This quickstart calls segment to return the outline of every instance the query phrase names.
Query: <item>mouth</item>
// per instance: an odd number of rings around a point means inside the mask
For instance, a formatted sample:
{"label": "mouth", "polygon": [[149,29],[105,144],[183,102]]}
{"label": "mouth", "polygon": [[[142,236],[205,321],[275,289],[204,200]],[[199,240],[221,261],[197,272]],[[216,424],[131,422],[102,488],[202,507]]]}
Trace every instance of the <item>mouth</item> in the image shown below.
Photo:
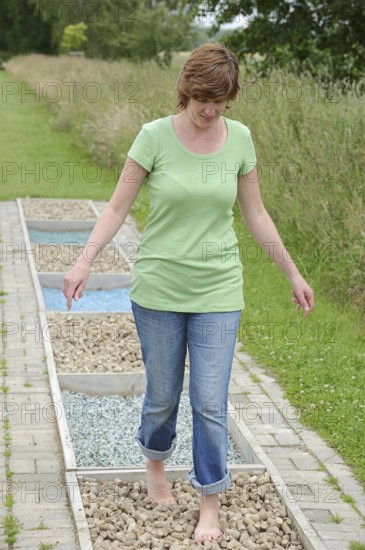
{"label": "mouth", "polygon": [[210,118],[203,116],[205,115],[201,115],[203,119],[207,121],[211,121],[214,117],[208,117]]}

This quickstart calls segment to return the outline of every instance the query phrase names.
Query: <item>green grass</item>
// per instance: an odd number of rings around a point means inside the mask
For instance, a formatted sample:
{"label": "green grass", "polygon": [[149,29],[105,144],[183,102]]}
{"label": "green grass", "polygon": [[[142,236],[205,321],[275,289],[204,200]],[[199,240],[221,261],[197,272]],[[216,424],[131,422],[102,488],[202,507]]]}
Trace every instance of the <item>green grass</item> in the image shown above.
{"label": "green grass", "polygon": [[39,550],[53,550],[58,543],[58,542],[54,543],[40,543],[39,548]]}
{"label": "green grass", "polygon": [[[291,301],[290,286],[286,278],[266,257],[256,264],[244,263],[244,294],[246,307],[241,317],[240,337],[243,347],[257,363],[273,374],[284,390],[287,398],[299,413],[301,422],[308,427],[312,428],[351,465],[365,487],[365,457],[362,443],[365,439],[365,379],[363,375],[365,368],[365,357],[363,343],[364,335],[361,326],[361,314],[349,304],[345,306],[337,304],[326,296],[318,275],[310,277],[309,281],[315,292],[316,305],[310,316],[303,320],[302,311],[295,313],[295,307]],[[236,228],[240,241],[249,242],[250,238],[237,218]]]}
{"label": "green grass", "polygon": [[325,481],[326,481],[326,483],[331,485],[337,489],[340,490],[338,483],[338,479],[334,476],[328,476]]}
{"label": "green grass", "polygon": [[347,503],[352,505],[353,507],[356,503],[355,502],[355,499],[350,495],[342,494],[341,497],[342,500]]}
{"label": "green grass", "polygon": [[8,508],[12,508],[14,504],[14,498],[12,493],[7,493],[6,495],[5,502],[5,506]]}
{"label": "green grass", "polygon": [[350,550],[365,550],[365,544],[363,544],[359,542],[355,541],[351,541],[350,544]]}
{"label": "green grass", "polygon": [[[0,193],[0,200],[8,200],[17,197],[51,197],[74,198],[82,195],[92,199],[99,199],[111,193],[115,185],[114,171],[99,167],[94,169],[91,164],[91,157],[80,150],[80,143],[76,131],[73,140],[67,132],[61,132],[54,128],[55,114],[49,112],[47,101],[36,102],[32,95],[22,97],[21,91],[22,86],[19,82],[19,93],[15,95],[8,95],[0,105],[1,130],[0,135],[0,157],[3,169],[2,183]],[[0,71],[0,86],[5,86],[13,77],[6,71]],[[101,178],[96,178],[99,170]]]}
{"label": "green grass", "polygon": [[42,520],[39,525],[31,529],[34,530],[46,530],[50,528],[46,526]]}
{"label": "green grass", "polygon": [[8,514],[10,515],[5,516],[3,520],[3,526],[5,534],[5,540],[8,544],[12,544],[16,542],[16,536],[21,530],[22,524],[12,514]]}
{"label": "green grass", "polygon": [[338,524],[342,522],[344,518],[338,514],[334,514],[336,515],[331,516],[330,520],[335,523]]}

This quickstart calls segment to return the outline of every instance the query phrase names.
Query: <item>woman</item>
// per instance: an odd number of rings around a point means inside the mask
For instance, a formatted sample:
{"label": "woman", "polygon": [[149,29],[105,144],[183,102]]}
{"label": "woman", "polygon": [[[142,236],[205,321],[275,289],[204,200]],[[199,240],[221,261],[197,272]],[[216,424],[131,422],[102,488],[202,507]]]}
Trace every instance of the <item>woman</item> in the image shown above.
{"label": "woman", "polygon": [[[165,476],[164,462],[174,451],[177,439],[175,428],[188,348],[190,363],[189,393],[193,417],[193,467],[188,475],[191,484],[201,495],[199,520],[194,533],[195,542],[216,539],[222,534],[218,520],[218,493],[232,485],[227,465],[228,434],[226,405],[234,350],[241,312],[244,308],[242,266],[239,258],[237,238],[232,227],[232,210],[236,197],[245,224],[256,241],[286,275],[292,287],[293,301],[309,315],[314,306],[313,292],[301,275],[285,248],[271,218],[262,203],[257,176],[255,150],[249,129],[241,122],[224,117],[223,113],[239,91],[238,75],[239,69],[235,55],[219,43],[206,43],[193,51],[181,71],[177,84],[180,112],[144,124],[132,145],[115,191],[92,231],[89,241],[99,245],[99,252],[112,239],[124,221],[146,177],[150,194],[151,210],[140,243],[132,278],[131,303],[146,371],[147,385],[140,425],[134,438],[147,459],[147,493],[154,501],[176,503]],[[95,247],[79,257],[64,279],[64,292],[69,310],[73,298],[79,300],[90,273],[90,263],[97,254]]]}

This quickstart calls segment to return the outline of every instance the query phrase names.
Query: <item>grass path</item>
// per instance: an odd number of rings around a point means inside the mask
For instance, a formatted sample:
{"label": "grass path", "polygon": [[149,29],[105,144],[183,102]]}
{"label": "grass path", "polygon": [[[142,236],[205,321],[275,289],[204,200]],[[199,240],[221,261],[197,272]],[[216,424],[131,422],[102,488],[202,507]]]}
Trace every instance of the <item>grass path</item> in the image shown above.
{"label": "grass path", "polygon": [[[239,335],[244,347],[254,359],[271,373],[276,375],[288,398],[300,411],[302,423],[316,430],[347,462],[365,488],[365,456],[362,448],[365,437],[365,366],[364,327],[359,311],[349,305],[341,306],[329,301],[321,290],[321,273],[306,273],[306,266],[297,265],[315,292],[316,306],[309,318],[303,319],[302,312],[295,312],[295,305],[291,302],[290,286],[285,276],[256,244],[248,233],[242,221],[236,204],[234,209],[236,233],[240,242],[241,257],[244,267],[244,293],[246,308],[242,315]],[[77,147],[69,134],[52,129],[53,116],[46,103],[37,103],[32,95],[23,103],[20,92],[2,101],[0,108],[1,121],[0,138],[1,163],[7,163],[7,170],[18,168],[18,172],[11,175],[2,174],[0,201],[24,196],[39,197],[81,198],[109,200],[117,179],[117,174],[103,170],[100,179],[93,183],[83,176],[83,168],[91,162]],[[42,168],[53,162],[63,168],[61,178],[55,183],[23,173],[21,163],[32,169],[37,161]],[[146,224],[149,204],[147,188],[144,184],[131,210],[141,231]],[[66,163],[77,163],[75,170],[75,181],[71,183]],[[4,91],[4,84],[12,82],[11,75],[0,71],[0,81]],[[282,234],[282,238],[285,244],[291,236]]]}
{"label": "grass path", "polygon": [[0,200],[5,200],[17,197],[43,197],[78,198],[83,196],[96,200],[109,196],[115,186],[116,176],[113,170],[102,169],[81,152],[77,144],[77,136],[72,138],[68,133],[58,131],[53,126],[55,115],[50,112],[49,105],[44,101],[37,102],[33,94],[25,93],[26,89],[24,83],[14,81],[13,77],[6,71],[0,71],[0,84],[2,91],[2,100],[0,104],[0,158],[2,169],[1,173]]}

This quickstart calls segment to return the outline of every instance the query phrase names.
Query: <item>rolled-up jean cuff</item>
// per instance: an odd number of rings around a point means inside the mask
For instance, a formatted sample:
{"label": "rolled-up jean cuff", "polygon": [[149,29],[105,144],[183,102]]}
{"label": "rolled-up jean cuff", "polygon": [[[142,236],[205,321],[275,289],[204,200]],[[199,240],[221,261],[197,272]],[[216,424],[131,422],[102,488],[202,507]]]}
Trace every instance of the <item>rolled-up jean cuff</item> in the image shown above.
{"label": "rolled-up jean cuff", "polygon": [[164,451],[160,451],[154,450],[147,448],[142,444],[140,436],[140,428],[138,428],[135,438],[140,448],[143,455],[152,460],[164,460],[170,457],[175,449],[177,442],[177,435],[172,437],[170,449]]}
{"label": "rolled-up jean cuff", "polygon": [[222,480],[206,485],[201,485],[197,480],[194,468],[192,468],[188,473],[188,477],[191,484],[196,490],[202,494],[207,495],[214,494],[218,492],[223,491],[229,488],[231,484],[231,475],[228,469],[226,476]]}

